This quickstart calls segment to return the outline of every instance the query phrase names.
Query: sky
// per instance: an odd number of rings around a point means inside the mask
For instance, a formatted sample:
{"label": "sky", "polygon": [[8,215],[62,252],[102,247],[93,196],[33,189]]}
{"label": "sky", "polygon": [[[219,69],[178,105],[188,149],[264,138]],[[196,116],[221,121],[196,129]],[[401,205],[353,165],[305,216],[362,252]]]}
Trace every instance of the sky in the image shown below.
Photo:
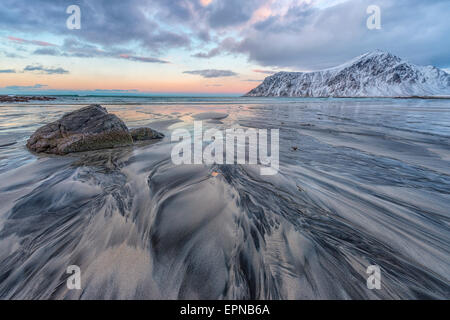
{"label": "sky", "polygon": [[[256,86],[266,77],[278,71],[312,71],[335,66],[362,54],[377,49],[391,52],[415,64],[432,65],[445,69],[450,69],[450,1],[442,0],[208,0],[0,0],[0,94],[40,93],[157,94],[243,94]],[[377,5],[380,9],[381,29],[368,29],[366,22],[370,15],[366,12],[369,5]],[[66,9],[73,4],[80,8],[80,29],[69,29],[66,22],[71,16]]]}

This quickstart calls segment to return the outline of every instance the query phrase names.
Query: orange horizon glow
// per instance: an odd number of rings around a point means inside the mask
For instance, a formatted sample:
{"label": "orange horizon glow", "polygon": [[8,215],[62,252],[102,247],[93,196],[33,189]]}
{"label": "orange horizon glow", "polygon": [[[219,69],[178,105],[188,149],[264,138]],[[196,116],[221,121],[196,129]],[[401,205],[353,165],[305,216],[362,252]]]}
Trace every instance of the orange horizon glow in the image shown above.
{"label": "orange horizon glow", "polygon": [[[225,78],[215,78],[207,79],[199,77],[186,76],[181,79],[176,77],[156,80],[154,78],[142,79],[130,77],[125,75],[120,80],[115,76],[104,76],[92,77],[84,75],[52,75],[17,73],[3,75],[2,87],[15,86],[33,86],[37,84],[45,85],[39,90],[82,91],[107,90],[136,90],[141,93],[201,93],[210,94],[214,93],[231,94],[242,94],[247,92],[257,86],[258,82],[252,82],[244,81],[235,77]],[[97,80],[101,77],[101,81]]]}

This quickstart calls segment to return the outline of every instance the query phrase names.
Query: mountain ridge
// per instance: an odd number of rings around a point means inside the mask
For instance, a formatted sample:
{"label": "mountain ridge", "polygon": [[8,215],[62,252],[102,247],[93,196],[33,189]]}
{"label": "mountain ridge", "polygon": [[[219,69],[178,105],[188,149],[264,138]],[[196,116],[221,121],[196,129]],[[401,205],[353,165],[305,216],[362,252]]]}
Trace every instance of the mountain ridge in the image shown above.
{"label": "mountain ridge", "polygon": [[377,50],[359,56],[338,66],[322,70],[309,72],[279,72],[266,78],[259,86],[249,92],[244,96],[291,97],[419,97],[450,96],[450,74],[443,70],[432,66],[419,66],[408,62],[388,52]]}

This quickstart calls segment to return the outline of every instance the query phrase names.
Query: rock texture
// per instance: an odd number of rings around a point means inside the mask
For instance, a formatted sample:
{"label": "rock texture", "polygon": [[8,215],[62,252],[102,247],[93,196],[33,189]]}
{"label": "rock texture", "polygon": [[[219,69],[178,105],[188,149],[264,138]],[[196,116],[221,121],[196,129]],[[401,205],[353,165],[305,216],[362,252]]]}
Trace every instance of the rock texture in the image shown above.
{"label": "rock texture", "polygon": [[0,103],[7,102],[20,102],[39,101],[48,101],[57,99],[55,97],[37,96],[14,96],[0,95]]}
{"label": "rock texture", "polygon": [[131,129],[130,131],[133,141],[141,141],[164,138],[163,137],[165,136],[163,134],[149,128],[143,127],[144,128],[139,128]]}
{"label": "rock texture", "polygon": [[257,87],[249,92],[246,96],[329,97],[379,97],[446,96],[450,95],[450,75],[444,71],[432,66],[417,66],[389,53],[381,51],[374,51],[360,56],[340,66],[316,72],[280,72],[268,77]]}
{"label": "rock texture", "polygon": [[[63,155],[70,153],[126,146],[133,145],[133,140],[132,135],[123,121],[113,114],[109,114],[105,108],[99,105],[91,105],[64,115],[61,119],[46,125],[37,130],[30,138],[27,143],[28,149],[35,152]],[[154,137],[158,136],[155,133]]]}

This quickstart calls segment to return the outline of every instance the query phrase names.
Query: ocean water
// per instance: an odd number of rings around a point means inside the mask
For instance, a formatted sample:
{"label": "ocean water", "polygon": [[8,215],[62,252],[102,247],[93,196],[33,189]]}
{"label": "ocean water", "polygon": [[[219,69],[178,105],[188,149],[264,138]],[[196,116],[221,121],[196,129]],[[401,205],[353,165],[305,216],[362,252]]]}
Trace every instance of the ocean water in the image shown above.
{"label": "ocean water", "polygon": [[[450,100],[392,99],[317,99],[129,97],[60,97],[52,102],[0,105],[0,299],[420,299],[450,299]],[[129,127],[149,126],[166,134],[162,141],[130,147],[62,156],[36,155],[25,150],[26,140],[37,128],[89,103],[99,103],[124,120]],[[276,176],[261,176],[256,165],[174,165],[171,160],[171,132],[178,128],[192,129],[193,121],[199,117],[204,119],[205,126],[223,129],[234,127],[280,129],[280,170]],[[81,270],[81,290],[69,290],[66,285],[68,265],[78,265]],[[377,264],[381,271],[381,290],[368,290],[366,268]],[[227,114],[223,120],[207,121],[210,112]]]}

